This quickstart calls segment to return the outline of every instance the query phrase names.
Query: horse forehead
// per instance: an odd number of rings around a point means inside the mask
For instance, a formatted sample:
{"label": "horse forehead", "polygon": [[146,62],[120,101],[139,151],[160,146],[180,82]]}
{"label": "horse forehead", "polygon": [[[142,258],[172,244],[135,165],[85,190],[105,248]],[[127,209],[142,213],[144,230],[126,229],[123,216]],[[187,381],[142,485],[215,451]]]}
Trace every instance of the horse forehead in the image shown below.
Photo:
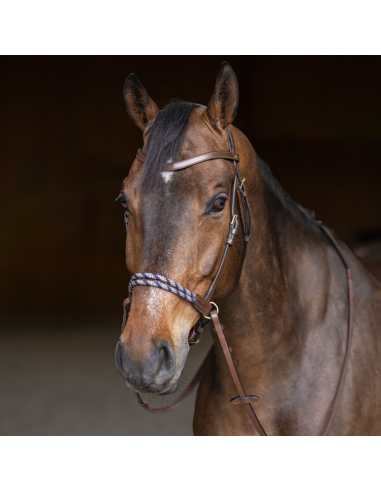
{"label": "horse forehead", "polygon": [[[139,190],[141,202],[151,209],[160,209],[170,207],[175,207],[180,210],[183,207],[191,207],[199,202],[203,204],[207,195],[213,193],[213,189],[217,186],[225,185],[227,193],[229,191],[231,181],[234,176],[234,169],[226,162],[213,160],[197,164],[186,169],[175,171],[162,171],[160,177],[160,183],[157,189],[145,194],[143,189]],[[172,209],[173,213],[177,210]]]}
{"label": "horse forehead", "polygon": [[163,171],[161,174],[161,179],[159,187],[149,194],[145,194],[144,190],[140,190],[141,197],[141,201],[143,208],[143,214],[146,220],[154,221],[160,216],[160,221],[169,220],[173,221],[172,217],[176,217],[178,222],[186,208],[190,206],[192,201],[197,199],[198,193],[194,193],[199,186],[196,180],[184,179],[187,177],[175,171]]}

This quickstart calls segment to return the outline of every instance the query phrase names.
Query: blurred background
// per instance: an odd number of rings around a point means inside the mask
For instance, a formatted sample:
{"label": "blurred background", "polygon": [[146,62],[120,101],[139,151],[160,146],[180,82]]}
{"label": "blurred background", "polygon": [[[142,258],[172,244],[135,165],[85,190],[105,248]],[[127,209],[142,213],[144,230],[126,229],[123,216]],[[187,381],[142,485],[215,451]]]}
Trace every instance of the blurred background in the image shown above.
{"label": "blurred background", "polygon": [[[165,415],[152,415],[140,408],[115,369],[114,350],[120,331],[123,298],[127,297],[128,274],[124,262],[125,232],[122,207],[114,201],[142,140],[141,131],[129,120],[121,91],[128,73],[135,72],[159,107],[176,97],[189,101],[208,104],[221,63],[226,59],[237,73],[240,91],[240,106],[234,124],[248,136],[257,152],[293,199],[316,213],[317,217],[334,229],[363,259],[376,276],[381,279],[381,67],[379,57],[161,56],[90,57],[2,57],[1,97],[0,195],[0,434],[69,435],[191,435],[194,395],[173,412]],[[185,377],[191,378],[211,342],[207,335],[202,343],[192,350]],[[156,404],[167,404],[165,397]]]}

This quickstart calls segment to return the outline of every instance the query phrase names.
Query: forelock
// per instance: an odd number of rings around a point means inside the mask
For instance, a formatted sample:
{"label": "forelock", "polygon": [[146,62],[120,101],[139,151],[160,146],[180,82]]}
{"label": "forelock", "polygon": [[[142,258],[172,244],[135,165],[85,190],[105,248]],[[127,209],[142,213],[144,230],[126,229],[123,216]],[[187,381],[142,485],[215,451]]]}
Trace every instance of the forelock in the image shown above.
{"label": "forelock", "polygon": [[192,111],[200,105],[193,103],[185,102],[181,100],[174,100],[162,109],[155,119],[149,131],[146,150],[146,157],[143,169],[141,185],[146,190],[155,188],[159,185],[160,179],[164,164],[178,160],[178,155],[184,140],[187,128]]}

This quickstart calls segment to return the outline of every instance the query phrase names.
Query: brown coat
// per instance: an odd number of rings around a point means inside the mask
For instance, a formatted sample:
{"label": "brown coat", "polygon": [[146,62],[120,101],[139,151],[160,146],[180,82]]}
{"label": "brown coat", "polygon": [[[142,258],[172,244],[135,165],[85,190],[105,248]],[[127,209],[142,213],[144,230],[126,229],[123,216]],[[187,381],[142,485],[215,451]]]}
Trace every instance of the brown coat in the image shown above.
{"label": "brown coat", "polygon": [[[229,149],[227,127],[232,132],[240,159],[240,175],[245,178],[253,220],[251,234],[252,238],[244,264],[242,226],[219,280],[213,299],[220,307],[220,316],[246,393],[260,396],[260,401],[254,404],[258,417],[269,435],[315,435],[319,433],[329,410],[340,376],[346,344],[348,308],[346,273],[336,251],[323,233],[301,213],[258,157],[248,139],[236,128],[231,125],[238,106],[238,86],[233,70],[224,63],[208,108],[193,107],[176,156],[182,159],[210,151]],[[135,159],[129,175],[124,181],[122,194],[128,206],[129,224],[126,246],[127,267],[132,272],[147,272],[161,274],[204,296],[219,266],[229,226],[229,207],[209,212],[210,204],[220,196],[230,200],[234,167],[224,160],[210,161],[167,175],[157,172],[157,187],[145,187],[145,168]],[[134,290],[130,316],[117,348],[117,367],[132,389],[161,394],[171,393],[177,389],[188,351],[188,333],[199,315],[186,300],[152,287],[136,286]],[[342,394],[329,434],[348,435],[381,434],[379,411],[381,400],[381,286],[349,248],[338,239],[353,276],[355,301],[353,342]],[[237,395],[218,342],[198,390],[194,420],[194,434],[199,435],[252,435],[256,433],[243,408],[228,402]],[[149,149],[150,132],[154,133],[160,112],[136,77],[130,75],[125,84],[125,95],[128,112],[134,121],[144,132],[145,150]]]}

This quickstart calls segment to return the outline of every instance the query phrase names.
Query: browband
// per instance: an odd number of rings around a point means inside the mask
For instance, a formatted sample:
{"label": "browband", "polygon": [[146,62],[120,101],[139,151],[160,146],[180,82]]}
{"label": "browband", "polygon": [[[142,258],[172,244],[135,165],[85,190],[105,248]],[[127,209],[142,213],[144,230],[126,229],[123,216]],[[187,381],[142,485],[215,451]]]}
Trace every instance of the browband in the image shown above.
{"label": "browband", "polygon": [[[163,167],[163,171],[174,171],[186,168],[205,161],[217,159],[225,159],[239,162],[239,154],[227,151],[213,151],[203,154],[197,155],[188,159],[183,160],[172,163],[166,163]],[[145,162],[146,156],[140,148],[137,152],[136,158],[143,163]]]}

